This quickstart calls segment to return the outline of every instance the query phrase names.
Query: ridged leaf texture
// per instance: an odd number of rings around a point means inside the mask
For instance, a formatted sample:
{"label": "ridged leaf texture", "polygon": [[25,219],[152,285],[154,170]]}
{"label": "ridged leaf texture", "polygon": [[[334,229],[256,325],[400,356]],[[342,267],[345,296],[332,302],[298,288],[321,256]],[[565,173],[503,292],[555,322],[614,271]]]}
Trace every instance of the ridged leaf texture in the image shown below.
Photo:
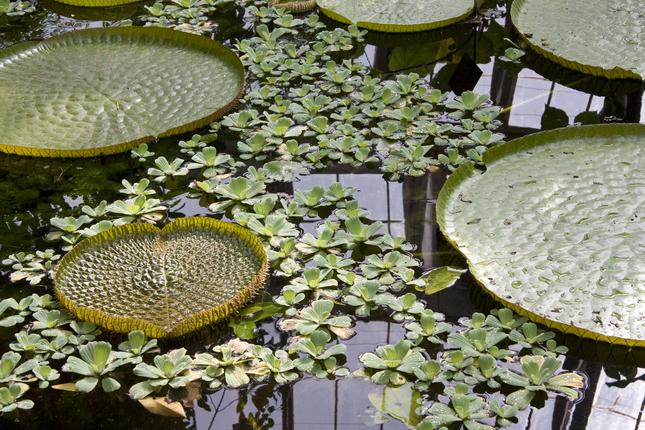
{"label": "ridged leaf texture", "polygon": [[439,225],[446,236],[467,258],[472,273],[482,286],[498,300],[514,310],[550,327],[592,339],[626,345],[645,345],[645,205],[645,125],[602,125],[569,128],[534,134],[495,148],[485,153],[486,172],[481,174],[471,164],[462,166],[453,173],[440,193],[437,214]]}
{"label": "ridged leaf texture", "polygon": [[82,7],[87,8],[101,8],[117,6],[126,5],[128,4],[137,3],[138,0],[53,0],[66,5]]}
{"label": "ridged leaf texture", "polygon": [[371,30],[396,33],[422,31],[434,29],[447,26],[463,20],[474,12],[474,0],[317,0],[318,5],[323,13],[333,19],[345,23],[353,23],[360,27]]}
{"label": "ridged leaf texture", "polygon": [[523,37],[536,51],[562,66],[592,75],[613,79],[645,79],[645,21],[643,17],[643,9],[645,5],[642,0],[617,0],[613,1],[599,0],[515,0],[512,5],[511,14],[514,25]]}
{"label": "ridged leaf texture", "polygon": [[55,293],[68,310],[79,318],[116,332],[126,332],[141,330],[151,337],[173,337],[182,335],[225,318],[240,308],[263,287],[268,272],[268,262],[261,241],[249,231],[237,225],[213,219],[211,218],[179,218],[161,229],[149,224],[136,224],[117,227],[83,241],[62,259],[55,276]]}
{"label": "ridged leaf texture", "polygon": [[0,52],[0,151],[22,155],[52,157],[82,157],[117,153],[157,138],[186,132],[208,124],[229,110],[241,95],[244,81],[244,69],[238,57],[226,47],[207,38],[162,28],[121,27],[92,29],[69,32],[38,43],[33,42],[20,44]]}
{"label": "ridged leaf texture", "polygon": [[271,3],[274,7],[278,8],[282,8],[290,11],[296,13],[303,13],[312,10],[316,7],[316,0],[272,0]]}

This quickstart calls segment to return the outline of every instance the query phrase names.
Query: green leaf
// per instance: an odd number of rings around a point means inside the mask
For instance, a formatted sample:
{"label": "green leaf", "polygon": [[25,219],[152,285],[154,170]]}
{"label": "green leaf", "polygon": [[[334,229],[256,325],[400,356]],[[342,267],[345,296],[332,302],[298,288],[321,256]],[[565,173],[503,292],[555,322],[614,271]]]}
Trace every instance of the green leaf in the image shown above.
{"label": "green leaf", "polygon": [[121,385],[116,379],[109,377],[107,378],[103,378],[101,381],[103,391],[108,392],[112,392],[118,390],[121,386]]}
{"label": "green leaf", "polygon": [[470,0],[424,0],[420,2],[410,2],[406,0],[374,0],[367,2],[363,0],[317,0],[318,5],[323,13],[333,19],[346,23],[354,23],[359,27],[377,31],[392,32],[410,32],[428,30],[446,26],[462,20],[472,14],[474,3]]}
{"label": "green leaf", "polygon": [[426,295],[431,295],[448,288],[452,287],[460,278],[462,274],[466,272],[465,270],[447,266],[448,267],[442,267],[436,268],[422,275],[421,279],[425,282],[425,286],[424,290]]}
{"label": "green leaf", "polygon": [[270,302],[256,302],[255,304],[246,308],[240,313],[239,317],[233,319],[229,321],[228,326],[232,328],[236,336],[242,339],[252,339],[257,336],[255,332],[258,323],[280,313],[284,308],[283,306]]}
{"label": "green leaf", "polygon": [[156,390],[156,387],[152,386],[149,381],[145,381],[136,384],[131,387],[129,391],[129,395],[134,399],[143,399]]}
{"label": "green leaf", "polygon": [[645,79],[645,65],[642,60],[645,55],[645,38],[632,30],[642,24],[642,3],[637,1],[608,2],[603,0],[570,0],[565,4],[558,0],[520,0],[513,3],[511,10],[512,20],[519,33],[530,46],[541,54],[565,67],[585,73],[612,79]]}
{"label": "green leaf", "polygon": [[535,395],[535,392],[524,389],[513,392],[506,397],[506,403],[515,407],[519,410],[524,410],[529,406]]}
{"label": "green leaf", "polygon": [[99,379],[95,377],[87,377],[77,381],[75,384],[77,391],[84,392],[89,392],[91,391],[97,386]]}
{"label": "green leaf", "polygon": [[79,348],[79,354],[84,361],[91,366],[95,375],[100,375],[105,368],[110,358],[112,350],[111,344],[104,342],[92,342]]}
{"label": "green leaf", "polygon": [[[645,325],[640,323],[645,317],[645,300],[637,285],[628,280],[637,278],[637,268],[645,266],[645,254],[637,251],[641,243],[639,233],[645,226],[645,217],[634,217],[631,202],[639,200],[641,193],[640,187],[627,185],[640,183],[640,170],[634,154],[639,154],[645,142],[645,125],[598,125],[575,127],[534,134],[488,150],[484,155],[486,173],[480,174],[468,163],[453,173],[440,193],[437,206],[437,218],[442,231],[466,256],[472,274],[487,291],[511,309],[549,327],[586,338],[631,346],[645,345]],[[596,249],[604,249],[609,270],[602,265],[592,264]],[[618,193],[613,186],[617,183],[626,184]]]}
{"label": "green leaf", "polygon": [[[93,156],[121,152],[139,144],[142,140],[153,141],[159,137],[181,133],[206,125],[231,107],[242,89],[244,74],[241,62],[230,50],[210,39],[162,28],[145,27],[113,27],[89,29],[65,33],[40,42],[14,46],[0,54],[0,94],[11,95],[0,106],[0,151],[32,156],[63,157]],[[153,56],[155,60],[155,73],[162,78],[150,79],[146,71]],[[31,83],[16,88],[15,76],[20,76]],[[156,97],[171,92],[173,97]],[[105,66],[105,57],[110,59],[109,66]],[[28,117],[29,121],[19,120]]]}
{"label": "green leaf", "polygon": [[97,374],[91,365],[77,357],[73,356],[70,356],[65,364],[62,369],[62,371],[75,373],[86,376],[93,376]]}
{"label": "green leaf", "polygon": [[[209,218],[180,218],[160,229],[149,224],[135,224],[116,227],[85,240],[64,257],[58,267],[55,279],[55,290],[67,308],[79,317],[110,330],[126,332],[138,329],[152,337],[178,336],[227,317],[255,294],[263,286],[268,264],[262,242],[249,231],[237,225]],[[88,293],[86,283],[102,285],[100,300]],[[105,360],[108,344],[100,343],[105,349],[102,358],[94,357],[98,363]],[[86,356],[81,348],[81,354],[86,362],[95,363]],[[100,265],[89,263],[95,259],[102,261]],[[198,259],[193,253],[196,246],[199,250]]]}

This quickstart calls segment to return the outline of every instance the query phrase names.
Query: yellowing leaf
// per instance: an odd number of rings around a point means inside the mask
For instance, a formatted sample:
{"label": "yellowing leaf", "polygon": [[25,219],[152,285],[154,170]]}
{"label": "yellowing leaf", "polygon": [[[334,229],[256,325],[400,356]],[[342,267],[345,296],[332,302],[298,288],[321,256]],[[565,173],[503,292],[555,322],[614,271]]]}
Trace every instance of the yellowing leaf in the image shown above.
{"label": "yellowing leaf", "polygon": [[66,383],[62,384],[52,385],[51,388],[64,391],[75,392],[77,391],[75,383],[71,382],[70,383]]}
{"label": "yellowing leaf", "polygon": [[138,400],[148,411],[154,414],[163,416],[181,418],[186,418],[185,410],[182,404],[176,401],[168,403],[164,397],[149,397]]}

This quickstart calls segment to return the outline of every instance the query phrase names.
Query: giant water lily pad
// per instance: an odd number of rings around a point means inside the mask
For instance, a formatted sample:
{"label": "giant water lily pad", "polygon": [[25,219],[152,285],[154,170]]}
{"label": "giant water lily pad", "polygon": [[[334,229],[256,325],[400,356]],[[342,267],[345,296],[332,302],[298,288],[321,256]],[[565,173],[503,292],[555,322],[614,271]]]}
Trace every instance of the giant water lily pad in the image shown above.
{"label": "giant water lily pad", "polygon": [[515,0],[512,5],[511,14],[515,26],[526,41],[537,51],[551,60],[569,68],[585,73],[612,79],[645,79],[645,16],[643,0],[617,0],[613,1],[601,0]]}
{"label": "giant water lily pad", "polygon": [[249,231],[237,225],[208,218],[181,218],[169,224],[161,230],[149,224],[136,224],[117,227],[83,241],[62,259],[55,276],[55,293],[67,309],[79,318],[116,332],[127,332],[139,329],[154,337],[168,337],[179,336],[225,318],[243,306],[264,284],[268,268],[268,261],[260,240]]}
{"label": "giant water lily pad", "polygon": [[645,345],[645,125],[602,125],[562,129],[535,134],[492,149],[485,153],[486,172],[482,173],[469,164],[462,166],[453,173],[440,193],[437,212],[439,225],[446,236],[467,258],[471,272],[486,290],[508,307],[550,327],[592,339],[627,345]]}
{"label": "giant water lily pad", "polygon": [[98,7],[88,7],[88,3],[77,5],[71,2],[65,2],[53,0],[39,0],[38,4],[44,8],[61,16],[73,18],[78,20],[95,21],[112,21],[129,19],[136,15],[141,15],[145,13],[145,2],[138,1],[134,2],[119,2],[112,4],[107,0],[105,0],[106,5]]}
{"label": "giant water lily pad", "polygon": [[471,0],[317,0],[318,5],[323,13],[333,19],[347,24],[354,23],[360,27],[372,30],[387,32],[409,32],[429,30],[447,26],[465,19],[473,13],[475,1]]}
{"label": "giant water lily pad", "polygon": [[20,44],[0,52],[0,151],[33,156],[65,157],[92,156],[121,152],[143,142],[192,130],[208,124],[229,110],[241,94],[244,78],[243,66],[237,56],[224,46],[207,38],[168,29],[131,27],[127,28],[91,29],[71,32],[40,42]]}
{"label": "giant water lily pad", "polygon": [[102,8],[118,6],[140,2],[143,0],[54,0],[60,3],[72,6],[75,6],[87,8]]}

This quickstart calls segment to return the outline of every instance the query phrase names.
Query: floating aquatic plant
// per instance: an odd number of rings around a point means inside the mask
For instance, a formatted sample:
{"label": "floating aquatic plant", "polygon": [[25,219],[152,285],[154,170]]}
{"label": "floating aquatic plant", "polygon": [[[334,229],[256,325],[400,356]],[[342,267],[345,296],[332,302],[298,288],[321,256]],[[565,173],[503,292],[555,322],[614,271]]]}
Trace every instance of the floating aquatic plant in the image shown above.
{"label": "floating aquatic plant", "polygon": [[27,1],[17,0],[13,1],[9,0],[2,0],[0,3],[0,16],[5,15],[10,17],[15,16],[21,16],[29,14],[36,10],[34,3],[31,1]]}
{"label": "floating aquatic plant", "polygon": [[316,4],[316,0],[272,0],[271,3],[274,7],[279,8],[283,8],[293,12],[300,13],[309,11],[315,8]]}
{"label": "floating aquatic plant", "polygon": [[372,30],[388,32],[411,32],[428,30],[446,26],[462,20],[472,14],[474,3],[469,0],[422,0],[418,1],[402,0],[379,0],[367,2],[359,0],[317,0],[318,5],[323,13],[334,19],[344,23],[355,23],[360,27]]}
{"label": "floating aquatic plant", "polygon": [[57,270],[55,290],[59,299],[76,316],[113,331],[126,332],[138,329],[153,337],[178,336],[225,318],[238,309],[264,285],[268,264],[264,250],[259,240],[248,231],[238,226],[207,218],[187,218],[174,221],[162,230],[147,224],[128,225],[112,229],[84,241],[64,257]]}
{"label": "floating aquatic plant", "polygon": [[[468,258],[471,271],[485,289],[511,308],[537,322],[585,337],[632,346],[645,344],[643,305],[634,268],[643,266],[641,245],[642,218],[635,214],[632,204],[639,199],[642,152],[641,147],[645,137],[645,127],[637,125],[606,125],[573,128],[541,133],[522,138],[485,154],[486,172],[481,174],[469,164],[458,169],[450,178],[438,200],[438,220],[443,232]],[[601,248],[605,254],[601,263],[594,255]]]}
{"label": "floating aquatic plant", "polygon": [[645,79],[645,65],[642,60],[645,53],[645,40],[641,32],[635,31],[633,26],[642,26],[642,3],[638,0],[622,0],[615,2],[606,2],[602,0],[573,0],[565,4],[556,0],[519,0],[514,2],[511,8],[511,16],[514,24],[523,39],[535,50],[549,59],[565,67],[585,73],[612,79]]}
{"label": "floating aquatic plant", "polygon": [[121,385],[115,378],[106,375],[127,362],[117,357],[119,356],[113,351],[110,343],[101,341],[99,342],[91,342],[79,348],[80,358],[71,355],[62,369],[65,372],[75,373],[84,377],[74,383],[74,389],[83,392],[91,392],[100,381],[103,391],[111,392],[119,389]]}
{"label": "floating aquatic plant", "polygon": [[[414,407],[408,411],[420,429],[427,429],[438,409],[429,410],[436,399],[418,392],[443,388],[452,421],[477,426],[480,411],[503,426],[531,402],[531,392],[518,385],[504,386],[518,389],[502,399],[481,404],[471,392],[485,387],[498,390],[503,383],[500,375],[509,367],[506,350],[552,358],[567,350],[550,339],[554,334],[531,325],[507,309],[449,324],[417,298],[414,290],[436,291],[450,286],[461,273],[458,269],[441,268],[419,279],[413,246],[400,237],[390,236],[354,198],[355,190],[338,184],[294,192],[294,196],[269,191],[271,183],[287,180],[339,162],[357,165],[363,162],[382,164],[393,180],[404,174],[422,175],[439,162],[436,149],[454,168],[468,157],[481,163],[481,147],[498,143],[500,136],[494,133],[498,111],[487,98],[470,92],[453,101],[440,91],[430,89],[419,75],[403,75],[380,81],[357,62],[337,59],[363,41],[364,33],[354,26],[327,30],[315,14],[296,18],[282,10],[242,1],[257,34],[236,44],[255,81],[239,111],[212,125],[208,135],[195,135],[178,143],[177,153],[165,154],[163,160],[142,143],[130,155],[144,163],[139,175],[121,183],[122,201],[93,201],[57,216],[51,238],[55,245],[71,246],[86,236],[102,235],[116,224],[138,221],[157,222],[165,216],[175,217],[176,196],[190,189],[188,198],[258,232],[275,273],[285,287],[275,296],[265,295],[228,322],[237,337],[251,338],[263,335],[263,326],[270,317],[283,317],[279,325],[291,342],[264,348],[235,339],[191,356],[181,350],[165,351],[139,330],[128,333],[128,339],[110,350],[115,358],[124,361],[119,373],[133,372],[141,379],[129,392],[154,413],[186,416],[180,402],[165,399],[178,399],[201,382],[204,389],[237,388],[258,381],[288,382],[305,373],[322,379],[348,376],[345,340],[353,334],[351,315],[364,317],[379,314],[405,321],[407,340],[379,349],[365,371],[384,383],[410,382],[401,386],[414,388]],[[30,296],[0,305],[1,317],[15,333],[10,348],[22,357],[9,356],[6,377],[13,381],[27,380],[40,385],[56,379],[56,360],[78,358],[79,350],[101,335],[94,324],[70,320],[47,296]],[[206,32],[209,27],[203,20],[213,5],[183,0],[151,8],[148,24],[182,27],[186,31]],[[218,133],[239,133],[240,156],[228,155],[215,147]],[[19,272],[30,265],[26,254],[16,254],[7,262]],[[207,273],[218,264],[204,264],[202,254],[192,253],[195,271]],[[322,221],[319,227],[304,235],[300,226],[315,217]],[[162,243],[155,227],[135,225],[152,236],[151,242]],[[140,274],[152,291],[159,278],[148,272]],[[388,353],[393,348],[412,350],[412,358]],[[423,349],[435,345],[442,351],[430,358]],[[48,270],[33,271],[46,285]],[[162,274],[178,279],[171,263]],[[150,267],[138,260],[127,262],[135,268]],[[536,385],[536,391],[554,392],[553,387]],[[95,267],[103,267],[105,260],[94,259]],[[461,338],[447,338],[455,330]],[[107,372],[94,378],[113,377]],[[74,376],[69,371],[57,376]]]}
{"label": "floating aquatic plant", "polygon": [[[42,42],[19,44],[0,52],[0,92],[7,101],[0,106],[0,126],[3,132],[0,142],[0,151],[32,156],[59,157],[83,157],[117,153],[161,137],[182,133],[207,124],[229,110],[242,93],[244,79],[243,68],[237,56],[225,47],[209,39],[161,28],[131,28],[122,27],[83,30],[56,36]],[[149,64],[146,57],[156,58],[155,79],[149,79],[145,71]],[[32,75],[31,85],[16,90],[17,75],[24,79]],[[169,92],[174,95],[170,98],[158,96]],[[60,68],[63,60],[67,68]]]}

